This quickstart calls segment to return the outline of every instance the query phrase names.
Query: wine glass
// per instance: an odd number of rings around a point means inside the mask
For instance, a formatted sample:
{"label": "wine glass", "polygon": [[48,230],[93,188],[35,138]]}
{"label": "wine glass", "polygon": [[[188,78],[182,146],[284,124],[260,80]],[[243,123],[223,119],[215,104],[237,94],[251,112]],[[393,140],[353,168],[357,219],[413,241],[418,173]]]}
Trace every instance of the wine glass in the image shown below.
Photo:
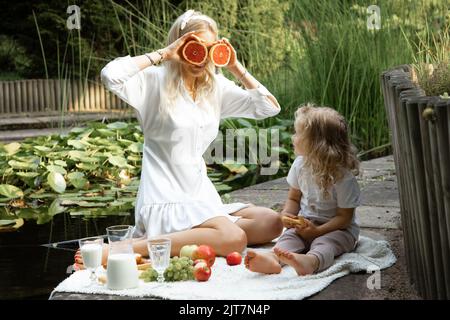
{"label": "wine glass", "polygon": [[157,281],[160,283],[164,281],[164,272],[170,264],[171,242],[170,238],[150,238],[147,243],[148,247],[149,254],[151,261],[152,268],[157,271],[158,275]]}
{"label": "wine glass", "polygon": [[96,283],[97,279],[96,271],[101,265],[102,259],[104,238],[101,236],[97,236],[95,237],[91,237],[80,239],[79,242],[80,251],[83,259],[84,265],[90,273],[90,282],[85,286],[91,286]]}

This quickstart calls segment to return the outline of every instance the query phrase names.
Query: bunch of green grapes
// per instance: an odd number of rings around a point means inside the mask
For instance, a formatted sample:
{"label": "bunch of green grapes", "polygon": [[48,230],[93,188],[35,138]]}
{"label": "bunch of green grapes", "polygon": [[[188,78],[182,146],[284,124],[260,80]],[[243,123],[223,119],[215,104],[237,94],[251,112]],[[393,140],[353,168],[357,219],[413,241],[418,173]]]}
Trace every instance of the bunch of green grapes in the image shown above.
{"label": "bunch of green grapes", "polygon": [[[186,257],[179,258],[176,256],[170,259],[170,263],[167,269],[165,270],[164,275],[165,280],[170,282],[175,281],[179,281],[194,280],[194,276],[193,272],[194,268],[193,266],[193,262],[190,258]],[[153,268],[149,268],[141,274],[140,278],[146,282],[157,281],[158,273]]]}

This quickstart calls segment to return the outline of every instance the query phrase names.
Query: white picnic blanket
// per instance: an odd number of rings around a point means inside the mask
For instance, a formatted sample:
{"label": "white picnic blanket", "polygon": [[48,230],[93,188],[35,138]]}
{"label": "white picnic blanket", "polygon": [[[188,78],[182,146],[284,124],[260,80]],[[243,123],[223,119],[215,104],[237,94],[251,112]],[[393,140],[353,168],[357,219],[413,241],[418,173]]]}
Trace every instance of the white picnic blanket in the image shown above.
{"label": "white picnic blanket", "polygon": [[[105,294],[119,295],[133,297],[154,297],[166,299],[195,300],[231,300],[235,299],[244,300],[275,300],[304,299],[326,288],[331,282],[352,272],[371,272],[384,269],[394,264],[396,259],[387,242],[383,240],[377,241],[367,237],[360,236],[360,240],[354,252],[344,254],[336,259],[334,264],[326,270],[317,274],[306,276],[297,276],[294,269],[289,266],[285,266],[280,274],[266,275],[252,272],[246,269],[243,263],[238,266],[228,266],[224,258],[217,258],[212,270],[212,274],[208,282],[186,281],[165,283],[161,284],[154,282],[145,283],[141,280],[138,288],[123,290],[109,290],[106,286],[98,285],[86,288],[82,285],[88,281],[88,272],[84,270],[75,272],[56,287],[53,292],[67,292]],[[267,249],[255,249],[259,250],[269,250]]]}

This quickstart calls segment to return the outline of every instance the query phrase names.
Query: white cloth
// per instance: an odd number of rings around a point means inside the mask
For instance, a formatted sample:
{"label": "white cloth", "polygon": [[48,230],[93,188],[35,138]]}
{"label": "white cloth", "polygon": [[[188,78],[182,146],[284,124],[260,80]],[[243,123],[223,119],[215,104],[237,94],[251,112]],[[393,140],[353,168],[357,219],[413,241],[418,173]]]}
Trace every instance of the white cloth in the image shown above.
{"label": "white cloth", "polygon": [[221,112],[210,112],[217,109],[209,105],[206,100],[194,102],[183,86],[183,95],[177,99],[172,112],[167,117],[159,112],[159,105],[164,103],[163,84],[167,68],[152,66],[140,71],[130,56],[118,58],[108,63],[101,71],[101,78],[106,88],[135,108],[144,136],[144,142],[141,177],[135,211],[136,231],[135,236],[152,236],[190,229],[216,216],[226,216],[234,222],[239,218],[229,215],[250,205],[242,203],[223,204],[220,197],[213,184],[208,177],[205,163],[202,155],[217,136],[221,117],[244,117],[261,119],[278,114],[281,109],[273,106],[266,97],[270,93],[261,85],[256,89],[244,90],[220,74],[214,76],[217,84],[216,99]]}
{"label": "white cloth", "polygon": [[[300,205],[299,214],[309,219],[316,220],[320,223],[324,223],[335,217],[337,208],[357,208],[360,204],[360,189],[357,180],[350,170],[346,170],[341,180],[330,187],[329,191],[331,196],[327,199],[323,196],[311,173],[304,167],[303,156],[298,156],[293,163],[286,178],[287,181],[290,186],[301,191],[302,195],[300,201]],[[360,229],[357,221],[355,212],[351,224],[347,229],[357,240],[358,238]]]}
{"label": "white cloth", "polygon": [[297,300],[306,298],[324,289],[335,280],[350,273],[365,272],[370,274],[389,267],[395,263],[396,258],[386,241],[378,241],[361,236],[357,247],[354,252],[344,254],[336,259],[331,267],[318,274],[306,276],[297,276],[293,268],[285,266],[280,274],[272,275],[266,275],[252,272],[246,269],[243,264],[236,266],[228,266],[224,258],[216,258],[216,262],[212,268],[212,274],[208,282],[185,281],[160,284],[152,282],[145,283],[141,280],[138,288],[118,291],[108,290],[105,286],[97,285],[90,288],[84,288],[82,284],[88,281],[89,274],[85,271],[77,271],[58,285],[53,292],[66,292],[108,294],[132,297],[156,297],[166,299],[212,300],[216,299],[231,300]]}

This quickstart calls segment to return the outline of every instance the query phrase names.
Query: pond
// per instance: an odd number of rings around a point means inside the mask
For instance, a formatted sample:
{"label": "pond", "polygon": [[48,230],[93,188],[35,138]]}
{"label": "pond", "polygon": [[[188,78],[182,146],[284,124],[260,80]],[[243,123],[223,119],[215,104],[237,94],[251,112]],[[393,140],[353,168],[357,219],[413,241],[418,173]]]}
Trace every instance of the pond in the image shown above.
{"label": "pond", "polygon": [[131,211],[128,215],[99,217],[88,219],[77,216],[72,216],[68,213],[63,213],[55,216],[52,222],[42,225],[38,225],[32,220],[26,222],[17,232],[0,233],[0,299],[48,299],[52,290],[62,281],[69,276],[68,269],[74,262],[74,254],[78,246],[78,242],[60,244],[55,247],[44,246],[45,244],[54,243],[96,235],[106,234],[106,227],[121,224],[134,224],[134,215]]}

